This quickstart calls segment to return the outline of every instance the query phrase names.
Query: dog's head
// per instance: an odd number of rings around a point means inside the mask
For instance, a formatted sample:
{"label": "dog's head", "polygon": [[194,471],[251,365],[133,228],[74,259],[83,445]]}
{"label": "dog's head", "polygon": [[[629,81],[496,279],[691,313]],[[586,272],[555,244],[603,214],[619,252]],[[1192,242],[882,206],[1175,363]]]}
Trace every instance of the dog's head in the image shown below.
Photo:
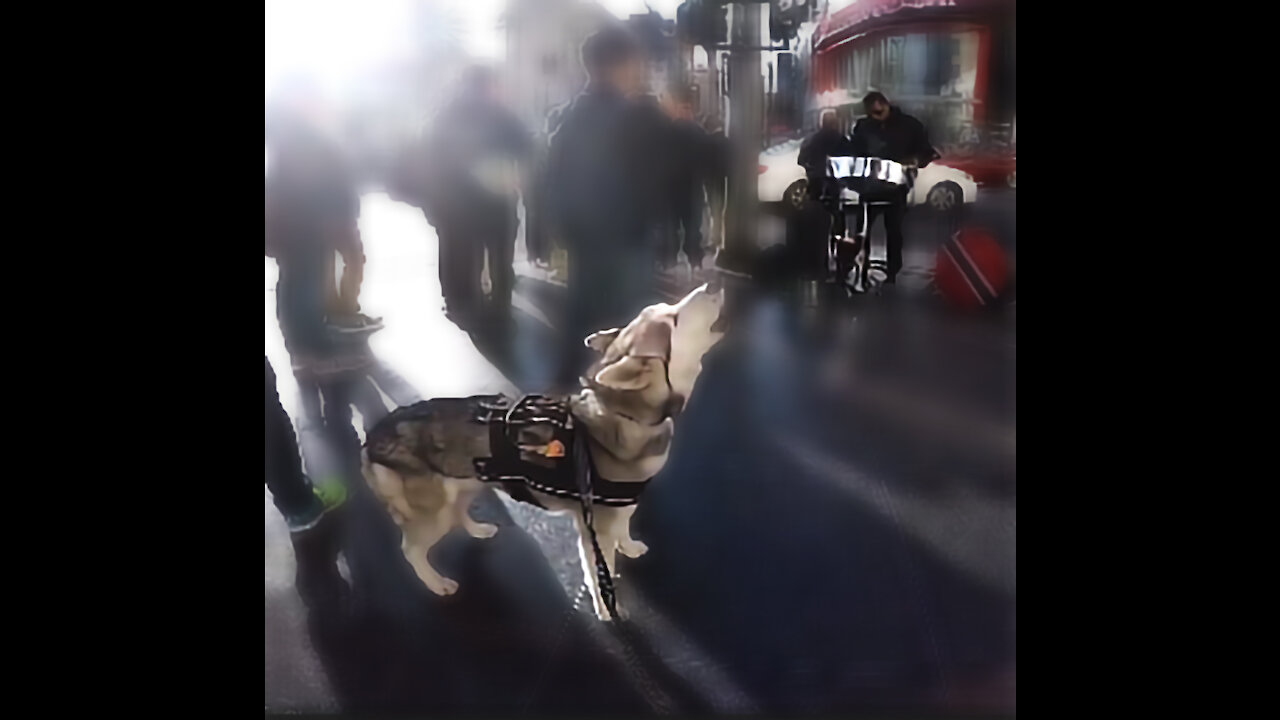
{"label": "dog's head", "polygon": [[629,398],[629,404],[638,403],[663,417],[678,415],[682,411],[701,370],[701,359],[723,336],[724,290],[703,284],[674,305],[662,303],[647,307],[625,328],[600,331],[586,338],[585,344],[602,355],[589,372],[588,385],[604,396],[604,400]]}

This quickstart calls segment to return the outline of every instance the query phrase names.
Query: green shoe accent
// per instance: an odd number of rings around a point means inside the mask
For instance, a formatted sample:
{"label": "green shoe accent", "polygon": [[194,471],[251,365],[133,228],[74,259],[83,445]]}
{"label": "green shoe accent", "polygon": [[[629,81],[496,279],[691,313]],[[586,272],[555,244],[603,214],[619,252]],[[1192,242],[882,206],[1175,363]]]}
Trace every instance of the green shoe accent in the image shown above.
{"label": "green shoe accent", "polygon": [[340,478],[336,478],[314,485],[313,490],[323,505],[325,512],[331,511],[342,505],[347,498],[347,491],[344,484]]}

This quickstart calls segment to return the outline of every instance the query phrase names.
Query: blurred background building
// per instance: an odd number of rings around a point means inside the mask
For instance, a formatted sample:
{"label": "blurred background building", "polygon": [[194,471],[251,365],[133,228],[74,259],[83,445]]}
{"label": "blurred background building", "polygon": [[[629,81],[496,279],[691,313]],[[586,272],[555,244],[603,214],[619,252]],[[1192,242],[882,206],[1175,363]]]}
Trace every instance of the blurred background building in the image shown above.
{"label": "blurred background building", "polygon": [[550,109],[569,101],[583,86],[585,79],[579,56],[580,45],[586,37],[607,22],[616,20],[611,13],[594,0],[508,0],[502,19],[506,48],[503,74],[508,101],[518,116],[531,128],[541,128]]}
{"label": "blurred background building", "polygon": [[815,126],[819,111],[834,107],[847,125],[861,115],[860,98],[872,89],[885,93],[893,103],[925,122],[936,145],[949,145],[989,138],[1010,139],[1016,111],[1016,1],[1010,0],[830,0],[823,9],[811,40],[812,66],[806,125]]}

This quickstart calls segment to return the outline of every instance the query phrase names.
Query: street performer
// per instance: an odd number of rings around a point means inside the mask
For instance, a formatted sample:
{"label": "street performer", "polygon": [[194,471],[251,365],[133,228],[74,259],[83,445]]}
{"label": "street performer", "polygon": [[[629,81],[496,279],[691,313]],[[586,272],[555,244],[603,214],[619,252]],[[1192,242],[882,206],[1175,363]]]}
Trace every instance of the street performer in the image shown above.
{"label": "street performer", "polygon": [[845,253],[840,242],[846,232],[844,214],[839,201],[840,190],[837,181],[828,177],[827,162],[828,157],[853,156],[853,147],[848,137],[840,131],[836,112],[827,109],[821,116],[820,129],[802,143],[796,162],[806,170],[807,190],[810,198],[820,204],[830,216],[829,230],[825,241],[839,253]]}
{"label": "street performer", "polygon": [[[890,160],[903,164],[911,171],[923,168],[939,156],[928,140],[926,129],[920,121],[891,105],[882,93],[873,91],[864,96],[863,106],[867,116],[857,120],[852,135],[852,155]],[[888,205],[872,205],[868,210],[867,222],[873,225],[878,215],[883,214],[885,222],[888,263],[886,284],[894,284],[898,273],[902,267],[902,223],[907,204],[908,186],[903,186],[901,190],[894,192]]]}

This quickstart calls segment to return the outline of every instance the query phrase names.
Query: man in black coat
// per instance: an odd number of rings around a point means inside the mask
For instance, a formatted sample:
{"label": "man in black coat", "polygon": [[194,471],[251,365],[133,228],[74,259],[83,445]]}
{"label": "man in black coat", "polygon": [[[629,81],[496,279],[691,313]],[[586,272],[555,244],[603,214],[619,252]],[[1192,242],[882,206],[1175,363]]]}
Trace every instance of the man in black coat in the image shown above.
{"label": "man in black coat", "polygon": [[572,385],[585,367],[584,337],[594,331],[625,325],[649,300],[656,256],[654,244],[655,208],[659,195],[656,183],[662,172],[655,160],[659,137],[649,112],[635,101],[645,85],[645,65],[641,45],[624,27],[610,26],[586,38],[580,54],[589,79],[586,86],[565,111],[549,148],[548,189],[557,227],[569,253],[568,309],[558,381]]}
{"label": "man in black coat", "polygon": [[490,319],[500,322],[509,321],[514,278],[513,257],[517,223],[518,181],[520,168],[527,168],[532,152],[532,142],[519,120],[497,100],[497,80],[488,68],[474,65],[462,75],[459,92],[439,113],[428,132],[421,161],[427,165],[424,193],[424,211],[438,233],[440,258],[439,269],[446,310],[452,319],[468,324],[476,318],[482,305],[481,278],[487,252],[492,292]]}
{"label": "man in black coat", "polygon": [[530,180],[526,185],[523,193],[526,215],[525,227],[526,247],[530,261],[543,265],[550,264],[556,231],[550,220],[547,209],[548,187],[548,150],[550,139],[558,128],[567,104],[553,107],[547,114],[542,132],[538,135],[534,150],[534,159]]}
{"label": "man in black coat", "polygon": [[[919,120],[890,105],[885,96],[878,92],[871,92],[862,99],[866,116],[856,122],[852,136],[853,154],[857,156],[882,158],[901,163],[911,169],[918,169],[926,166],[939,155],[929,142],[925,128]],[[886,284],[893,284],[902,266],[902,250],[903,244],[902,223],[906,208],[908,191],[905,187],[890,198],[891,205],[874,205],[869,208],[868,222],[872,223],[881,215],[885,217],[888,263]]]}
{"label": "man in black coat", "polygon": [[710,142],[706,131],[693,120],[693,99],[688,87],[679,86],[670,90],[667,107],[671,119],[669,148],[670,172],[668,183],[670,234],[666,250],[668,263],[673,264],[682,246],[693,271],[701,270],[704,251],[702,244],[701,223],[706,204],[704,191]]}

